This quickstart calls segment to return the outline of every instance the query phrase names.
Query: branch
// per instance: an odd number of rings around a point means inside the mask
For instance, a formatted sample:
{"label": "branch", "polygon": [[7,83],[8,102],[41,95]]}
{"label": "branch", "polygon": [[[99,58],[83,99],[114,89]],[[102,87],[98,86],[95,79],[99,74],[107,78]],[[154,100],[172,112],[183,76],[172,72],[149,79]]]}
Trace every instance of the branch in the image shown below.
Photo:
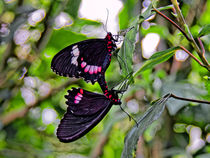
{"label": "branch", "polygon": [[186,22],[179,7],[179,5],[177,1],[178,0],[171,0],[172,4],[173,4],[177,14],[177,17],[182,26],[184,26],[186,29],[190,37],[190,41],[192,42],[193,46],[198,53],[200,53],[200,49],[194,39],[187,24],[186,23]]}
{"label": "branch", "polygon": [[155,11],[164,18],[172,24],[179,30],[181,31],[183,35],[187,38],[188,41],[191,41],[190,37],[188,37],[188,35],[186,33],[181,27],[168,17],[155,8],[152,9]]}
{"label": "branch", "polygon": [[193,99],[185,98],[177,96],[171,93],[170,96],[170,97],[180,100],[194,102],[207,104],[210,104],[210,101],[206,101]]}
{"label": "branch", "polygon": [[200,62],[197,58],[184,47],[182,46],[178,46],[187,53],[198,63],[203,67],[207,68],[204,64]]}
{"label": "branch", "polygon": [[205,49],[203,44],[200,38],[198,37],[197,39],[202,50],[202,54],[204,57],[205,53]]}
{"label": "branch", "polygon": [[210,71],[210,66],[208,62],[204,56],[203,55],[203,54],[195,41],[186,22],[179,7],[177,0],[171,0],[172,4],[173,4],[177,14],[179,20],[182,26],[184,26],[186,30],[190,37],[190,40],[189,40],[191,44],[196,51],[202,61],[207,68],[208,66],[208,71]]}
{"label": "branch", "polygon": [[[155,8],[153,8],[154,10],[155,11],[164,18],[172,24],[179,30],[182,32],[182,33],[192,45],[195,49],[200,58],[204,64],[200,65],[204,67],[209,71],[210,71],[210,65],[209,65],[207,60],[206,59],[203,54],[205,53],[201,53],[201,52],[198,46],[197,45],[197,44],[191,34],[192,33],[188,33],[190,34],[190,38],[185,31],[177,24],[172,20],[162,13]],[[199,60],[199,64],[201,63]],[[204,52],[203,49],[202,52]]]}
{"label": "branch", "polygon": [[66,82],[60,86],[52,89],[49,94],[45,96],[40,98],[33,104],[28,106],[28,105],[26,105],[27,107],[24,108],[19,111],[15,111],[15,110],[7,114],[7,115],[0,118],[0,121],[3,126],[5,126],[11,123],[17,119],[20,118],[24,117],[28,112],[30,109],[35,107],[39,105],[40,105],[41,102],[51,97],[56,94],[57,94],[58,91],[60,91],[68,86],[72,84],[74,84],[78,83],[78,79],[73,79],[71,80],[70,80]]}

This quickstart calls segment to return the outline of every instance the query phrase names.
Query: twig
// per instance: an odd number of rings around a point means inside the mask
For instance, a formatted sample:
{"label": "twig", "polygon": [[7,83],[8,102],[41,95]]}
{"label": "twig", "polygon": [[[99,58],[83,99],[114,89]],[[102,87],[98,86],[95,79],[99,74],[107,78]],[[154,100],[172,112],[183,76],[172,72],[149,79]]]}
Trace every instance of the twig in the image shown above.
{"label": "twig", "polygon": [[177,16],[178,20],[183,27],[186,23],[183,16],[179,7],[179,5],[177,1],[178,0],[171,0],[172,3],[176,11]]}
{"label": "twig", "polygon": [[160,15],[171,23],[178,29],[182,32],[182,33],[192,45],[195,49],[197,52],[197,53],[204,64],[201,65],[200,63],[201,63],[199,60],[199,64],[204,67],[209,71],[210,71],[210,64],[209,66],[208,62],[204,56],[203,53],[202,54],[194,39],[191,34],[191,32],[190,34],[191,36],[189,37],[185,31],[177,24],[172,20],[162,13],[155,8],[153,8],[154,10],[155,11]]}
{"label": "twig", "polygon": [[186,37],[188,41],[192,41],[191,40],[183,29],[177,24],[172,20],[165,15],[155,8],[152,9],[155,11],[164,18],[172,24],[178,29],[182,32],[182,34]]}
{"label": "twig", "polygon": [[188,33],[190,37],[190,40],[188,41],[191,41],[197,52],[200,53],[200,50],[192,35],[188,26],[186,23],[186,22],[179,7],[179,5],[177,1],[178,0],[171,0],[172,4],[173,4],[177,14],[177,17],[182,26],[185,26],[186,30]]}
{"label": "twig", "polygon": [[181,100],[186,101],[195,102],[199,103],[210,104],[210,101],[206,101],[193,99],[185,98],[174,95],[175,94],[170,94],[170,97]]}
{"label": "twig", "polygon": [[47,95],[38,99],[35,103],[24,108],[19,111],[17,111],[15,110],[9,113],[5,116],[1,117],[0,120],[3,126],[5,126],[16,120],[16,119],[24,117],[30,109],[35,107],[39,105],[40,105],[41,102],[49,98],[54,95],[59,91],[72,84],[74,84],[78,82],[78,79],[73,79],[75,80],[70,80],[66,82],[60,86],[52,89],[50,93]]}
{"label": "twig", "polygon": [[203,67],[204,67],[206,66],[202,63],[191,53],[184,47],[182,46],[178,46],[187,53],[195,60],[196,60],[197,64],[198,63]]}
{"label": "twig", "polygon": [[178,4],[177,0],[171,0],[172,4],[173,4],[178,16],[178,18],[182,26],[184,26],[186,30],[190,37],[189,36],[190,40],[189,40],[191,44],[196,51],[203,63],[208,70],[209,72],[210,70],[210,66],[208,62],[204,56],[201,54],[203,54],[195,41],[193,37],[187,24],[186,23],[181,11]]}
{"label": "twig", "polygon": [[205,49],[203,44],[200,38],[198,37],[197,39],[198,41],[202,51],[202,54],[204,57],[205,53]]}

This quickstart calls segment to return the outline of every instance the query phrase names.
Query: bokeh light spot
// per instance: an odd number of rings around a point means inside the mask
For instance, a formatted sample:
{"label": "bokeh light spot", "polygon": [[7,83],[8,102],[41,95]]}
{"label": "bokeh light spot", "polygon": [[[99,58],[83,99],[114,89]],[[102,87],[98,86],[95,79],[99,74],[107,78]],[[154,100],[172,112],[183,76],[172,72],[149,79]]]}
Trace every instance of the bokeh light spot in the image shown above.
{"label": "bokeh light spot", "polygon": [[[120,10],[123,6],[123,3],[119,0],[105,0],[107,1],[101,0],[83,0],[80,6],[79,12],[79,16],[82,18],[86,18],[88,19],[100,21],[105,25],[107,20],[107,26],[105,26],[108,31],[114,33],[112,34],[116,34],[119,30],[118,25],[117,19],[118,21],[118,17],[117,17]],[[108,11],[110,13],[107,13],[107,9]],[[109,15],[108,18],[108,20],[107,17],[107,15]]]}
{"label": "bokeh light spot", "polygon": [[20,45],[25,44],[28,40],[30,36],[30,32],[28,30],[24,29],[17,29],[19,30],[15,31],[14,37],[14,41],[16,45]]}
{"label": "bokeh light spot", "polygon": [[133,100],[129,100],[127,103],[127,106],[130,112],[133,113],[138,113],[139,111],[139,105],[137,101],[135,100],[137,99],[131,99]]}
{"label": "bokeh light spot", "polygon": [[45,108],[42,112],[42,122],[47,125],[55,121],[57,116],[57,114],[55,110],[51,108]]}
{"label": "bokeh light spot", "polygon": [[176,50],[175,55],[175,59],[178,61],[182,61],[182,62],[186,60],[187,59],[189,55],[183,50]]}
{"label": "bokeh light spot", "polygon": [[28,17],[28,22],[31,26],[35,26],[36,24],[40,22],[45,18],[46,14],[46,13],[44,9],[41,9],[37,10],[30,14],[29,19]]}
{"label": "bokeh light spot", "polygon": [[21,89],[21,95],[27,105],[31,105],[35,104],[36,101],[36,97],[33,90],[29,88],[23,87]]}
{"label": "bokeh light spot", "polygon": [[73,22],[69,15],[67,13],[63,12],[61,12],[55,19],[55,27],[53,28],[58,29],[68,26],[70,26]]}
{"label": "bokeh light spot", "polygon": [[148,33],[144,38],[142,41],[142,51],[143,57],[147,59],[149,58],[156,52],[158,44],[159,44],[160,40],[160,36],[158,34],[154,33]]}
{"label": "bokeh light spot", "polygon": [[198,150],[202,148],[205,144],[205,141],[201,138],[202,132],[200,128],[199,127],[191,126],[190,130],[189,131],[190,142],[187,147],[188,148],[186,148],[188,152],[193,153],[197,152]]}

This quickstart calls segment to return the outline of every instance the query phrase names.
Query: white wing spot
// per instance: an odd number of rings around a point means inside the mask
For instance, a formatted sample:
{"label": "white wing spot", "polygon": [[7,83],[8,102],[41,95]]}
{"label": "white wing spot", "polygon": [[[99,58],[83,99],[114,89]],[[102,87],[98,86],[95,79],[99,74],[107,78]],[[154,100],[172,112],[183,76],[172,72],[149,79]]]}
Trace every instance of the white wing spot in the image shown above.
{"label": "white wing spot", "polygon": [[77,45],[74,45],[72,48],[73,51],[75,49],[78,48]]}
{"label": "white wing spot", "polygon": [[72,54],[76,57],[78,57],[80,52],[79,53],[79,49],[77,48],[72,50]]}
{"label": "white wing spot", "polygon": [[72,53],[74,57],[75,55],[75,57],[80,55],[78,54],[80,53],[78,48],[76,44],[75,46],[72,47],[71,55]]}
{"label": "white wing spot", "polygon": [[71,62],[73,64],[77,66],[78,66],[77,58],[79,57],[72,57]]}
{"label": "white wing spot", "polygon": [[71,63],[77,66],[78,66],[77,58],[78,58],[80,53],[78,48],[77,45],[76,45],[72,47],[72,49],[71,53],[73,56],[71,60]]}

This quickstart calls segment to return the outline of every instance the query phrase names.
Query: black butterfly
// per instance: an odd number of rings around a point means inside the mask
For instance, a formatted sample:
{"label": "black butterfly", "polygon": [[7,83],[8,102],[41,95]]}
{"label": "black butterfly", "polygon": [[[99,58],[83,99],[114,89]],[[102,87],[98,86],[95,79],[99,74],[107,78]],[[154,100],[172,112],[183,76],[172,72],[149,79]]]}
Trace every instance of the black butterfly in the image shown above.
{"label": "black butterfly", "polygon": [[70,93],[64,97],[67,99],[66,103],[68,106],[67,111],[64,116],[59,125],[57,131],[57,135],[58,139],[62,142],[71,142],[76,140],[83,136],[87,133],[95,126],[101,121],[111,108],[113,104],[118,104],[119,106],[122,102],[118,99],[117,92],[113,90],[109,92],[109,93],[113,95],[113,100],[108,98],[103,95],[95,93],[90,92],[79,88],[78,89],[74,88],[70,91],[67,92]]}
{"label": "black butterfly", "polygon": [[100,77],[104,77],[104,74],[110,63],[111,59],[111,52],[115,50],[117,48],[115,42],[117,42],[117,40],[113,38],[112,34],[109,32],[104,39],[90,39],[79,42],[71,45],[65,48],[55,55],[52,61],[51,66],[52,70],[61,76],[76,77],[76,78],[83,77],[85,81],[90,81],[93,85]]}

